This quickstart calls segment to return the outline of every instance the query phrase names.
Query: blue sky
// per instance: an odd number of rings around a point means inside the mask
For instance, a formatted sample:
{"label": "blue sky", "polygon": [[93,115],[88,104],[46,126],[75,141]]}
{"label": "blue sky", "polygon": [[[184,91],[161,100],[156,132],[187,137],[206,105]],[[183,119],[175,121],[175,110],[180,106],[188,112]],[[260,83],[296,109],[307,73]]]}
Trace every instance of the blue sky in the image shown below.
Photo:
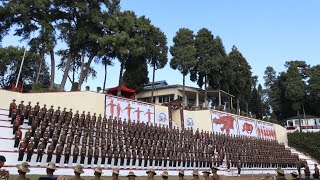
{"label": "blue sky", "polygon": [[[130,10],[135,11],[138,16],[144,15],[151,20],[154,25],[161,28],[168,38],[168,45],[172,46],[172,39],[178,29],[184,27],[189,28],[195,32],[204,27],[212,31],[214,36],[218,35],[222,38],[226,51],[230,52],[232,46],[236,45],[240,51],[251,65],[253,74],[259,76],[259,83],[263,83],[263,72],[267,66],[273,66],[277,72],[285,70],[284,63],[290,60],[305,60],[308,64],[315,65],[320,63],[320,25],[319,21],[320,13],[320,1],[316,0],[310,0],[306,1],[300,0],[270,0],[266,1],[242,0],[241,1],[229,0],[220,1],[216,0],[200,0],[196,1],[186,0],[122,0],[121,5],[122,10]],[[169,84],[182,84],[182,75],[177,71],[171,69],[168,63],[164,69],[156,71],[156,80],[167,80]],[[101,65],[93,64],[98,73],[98,77],[93,80],[90,77],[83,87],[89,85],[93,91],[98,86],[103,86],[104,69]],[[117,86],[119,74],[119,65],[116,60],[115,67],[108,67],[108,72],[107,87]],[[20,39],[11,35],[5,38],[2,43],[3,46],[12,45],[24,45],[17,40]],[[58,71],[56,75],[56,83],[60,84],[62,76],[62,72]],[[192,86],[197,86],[188,79],[185,85]],[[67,83],[66,90],[70,89],[70,82]],[[152,79],[152,70],[149,74],[150,81]],[[169,61],[171,57],[169,54]]]}

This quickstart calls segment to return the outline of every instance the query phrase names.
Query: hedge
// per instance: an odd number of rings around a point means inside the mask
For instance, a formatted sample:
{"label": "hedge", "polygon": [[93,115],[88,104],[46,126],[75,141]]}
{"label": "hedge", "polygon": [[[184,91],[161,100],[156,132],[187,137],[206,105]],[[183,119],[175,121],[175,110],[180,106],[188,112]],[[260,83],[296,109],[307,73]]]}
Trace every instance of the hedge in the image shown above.
{"label": "hedge", "polygon": [[296,132],[292,133],[288,133],[288,145],[305,154],[320,162],[320,132],[311,132],[305,133]]}

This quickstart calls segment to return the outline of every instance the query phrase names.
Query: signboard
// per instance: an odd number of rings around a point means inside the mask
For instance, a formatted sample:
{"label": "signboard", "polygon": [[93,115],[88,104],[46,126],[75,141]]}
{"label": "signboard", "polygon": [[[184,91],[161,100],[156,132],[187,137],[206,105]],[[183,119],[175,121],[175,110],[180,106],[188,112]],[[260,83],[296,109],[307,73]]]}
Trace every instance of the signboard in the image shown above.
{"label": "signboard", "polygon": [[192,128],[194,130],[196,129],[196,125],[195,118],[190,114],[192,113],[188,113],[184,112],[184,125],[185,129]]}
{"label": "signboard", "polygon": [[222,134],[232,135],[236,135],[238,134],[238,130],[236,116],[230,114],[224,113],[217,111],[211,110],[211,114],[212,126],[213,132],[224,133]]}
{"label": "signboard", "polygon": [[256,121],[252,119],[245,118],[240,116],[238,116],[238,121],[239,135],[249,136],[253,137],[257,137],[256,125]]}
{"label": "signboard", "polygon": [[161,107],[161,110],[160,107],[157,107],[156,111],[155,120],[155,124],[163,125],[168,126],[169,126],[169,118],[168,111],[167,107]]}
{"label": "signboard", "polygon": [[130,120],[138,122],[150,123],[154,123],[154,116],[155,108],[153,104],[150,104],[122,98],[106,95],[105,98],[105,113],[106,117],[112,116],[110,117],[115,118],[121,118],[122,120],[126,119],[127,121]]}
{"label": "signboard", "polygon": [[268,139],[272,139],[272,140],[276,139],[276,135],[275,128],[273,124],[266,123],[258,121],[257,124],[257,130],[258,136],[259,138]]}

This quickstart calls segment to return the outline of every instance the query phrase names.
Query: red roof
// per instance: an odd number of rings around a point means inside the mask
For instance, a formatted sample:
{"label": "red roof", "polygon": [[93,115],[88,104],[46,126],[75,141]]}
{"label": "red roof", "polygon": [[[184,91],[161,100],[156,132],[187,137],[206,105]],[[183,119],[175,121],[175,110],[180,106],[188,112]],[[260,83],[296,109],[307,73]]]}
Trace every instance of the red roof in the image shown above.
{"label": "red roof", "polygon": [[[135,97],[136,93],[135,94],[135,90],[128,88],[124,85],[121,85],[121,94],[126,98],[131,98],[132,96]],[[116,96],[117,95],[118,87],[118,86],[111,88],[107,90],[107,92]]]}

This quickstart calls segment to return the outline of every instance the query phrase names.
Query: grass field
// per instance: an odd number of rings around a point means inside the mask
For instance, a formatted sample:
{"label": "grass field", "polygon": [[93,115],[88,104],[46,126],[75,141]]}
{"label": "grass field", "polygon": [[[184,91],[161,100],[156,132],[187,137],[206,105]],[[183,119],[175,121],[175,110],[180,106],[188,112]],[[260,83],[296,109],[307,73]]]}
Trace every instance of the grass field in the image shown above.
{"label": "grass field", "polygon": [[[262,175],[253,175],[255,176],[249,175],[242,175],[244,176],[237,177],[223,176],[222,179],[225,180],[259,180],[264,176]],[[27,179],[28,178],[32,180],[36,180],[41,176],[39,175],[27,175]],[[145,180],[148,178],[145,176],[143,177],[136,177],[136,180]],[[110,180],[112,179],[109,175],[108,177],[102,177],[102,179],[106,180]],[[16,175],[11,175],[9,179],[9,180],[13,180],[15,179]],[[94,177],[90,176],[92,177],[81,177],[84,178],[86,180],[90,180],[94,178]],[[190,176],[186,176],[185,178],[186,180],[190,180],[193,178]],[[121,176],[122,177],[118,178],[122,180],[127,179],[127,177]],[[155,180],[161,180],[161,178],[160,176],[156,176]],[[177,177],[172,176],[168,178],[170,179],[168,180],[173,179],[177,179]],[[289,180],[291,180],[291,176],[289,175],[288,174],[286,178]],[[200,177],[200,179],[203,179],[203,177]],[[73,177],[71,176],[65,176],[68,177]]]}

